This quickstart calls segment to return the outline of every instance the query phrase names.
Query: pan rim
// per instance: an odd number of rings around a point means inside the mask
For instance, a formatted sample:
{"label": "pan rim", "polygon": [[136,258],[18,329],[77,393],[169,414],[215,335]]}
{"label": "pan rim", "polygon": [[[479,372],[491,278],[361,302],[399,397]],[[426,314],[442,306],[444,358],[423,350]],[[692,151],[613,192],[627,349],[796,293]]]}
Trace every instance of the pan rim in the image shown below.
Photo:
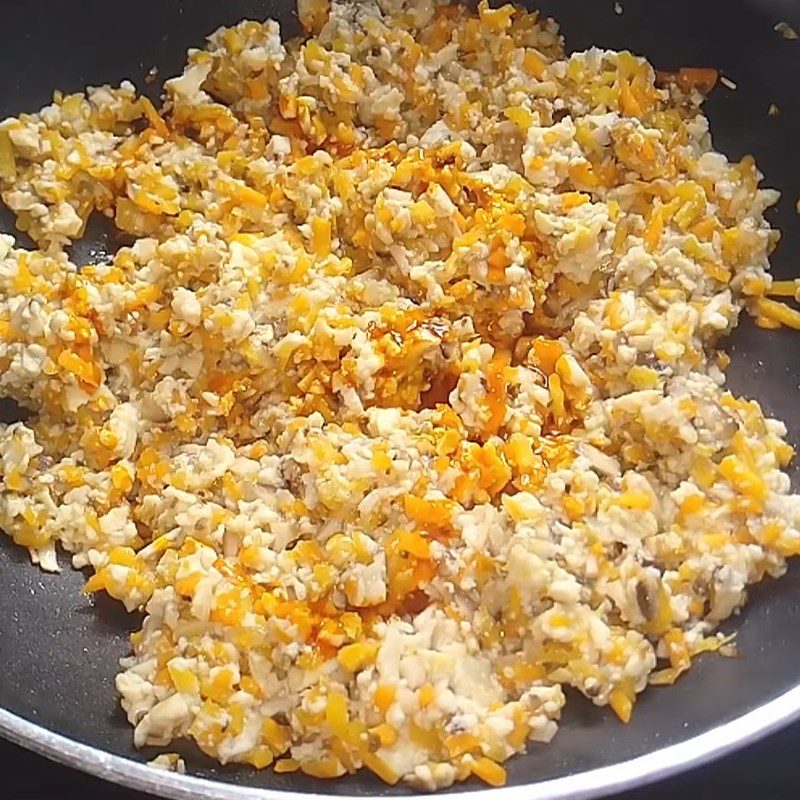
{"label": "pan rim", "polygon": [[[800,684],[771,700],[737,717],[683,741],[619,763],[545,781],[498,788],[455,792],[446,794],[447,800],[588,800],[654,782],[702,765],[756,741],[800,718]],[[0,709],[0,736],[49,759],[113,783],[174,800],[329,800],[334,794],[313,793],[246,786],[155,769],[142,762],[110,753],[59,734],[4,709]],[[358,800],[375,795],[336,794],[337,800]],[[430,794],[415,793],[404,797],[414,800],[429,798]]]}

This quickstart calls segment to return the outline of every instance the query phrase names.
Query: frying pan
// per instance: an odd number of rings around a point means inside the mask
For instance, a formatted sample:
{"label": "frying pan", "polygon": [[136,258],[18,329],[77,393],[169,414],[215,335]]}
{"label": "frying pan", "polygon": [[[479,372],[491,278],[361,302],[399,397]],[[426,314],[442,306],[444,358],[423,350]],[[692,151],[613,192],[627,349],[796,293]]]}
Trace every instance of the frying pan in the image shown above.
{"label": "frying pan", "polygon": [[[137,624],[112,600],[90,600],[79,592],[85,577],[68,567],[59,575],[46,575],[28,564],[28,554],[0,535],[0,734],[44,755],[125,785],[176,798],[238,798],[286,800],[290,792],[321,796],[413,795],[407,787],[388,788],[364,771],[334,783],[214,764],[188,745],[181,750],[189,770],[186,776],[154,771],[145,764],[156,752],[132,748],[132,733],[119,708],[113,682],[119,658],[128,652],[127,634]],[[532,745],[528,754],[510,760],[508,787],[495,791],[464,783],[448,793],[542,800],[588,798],[644,783],[710,759],[800,717],[800,565],[794,565],[782,580],[766,582],[754,588],[747,609],[726,626],[738,632],[739,659],[704,656],[673,688],[650,688],[637,702],[632,721],[626,726],[577,695],[569,697],[561,729],[550,746]],[[716,67],[739,87],[716,89],[707,105],[717,148],[734,158],[753,152],[768,184],[782,190],[783,198],[769,218],[785,235],[772,263],[779,278],[800,274],[800,219],[794,206],[800,193],[800,115],[795,88],[800,84],[800,42],[783,39],[773,28],[781,20],[800,30],[800,2],[786,0],[622,0],[622,15],[611,0],[541,0],[537,7],[561,21],[569,49],[582,49],[593,44],[643,53],[659,68],[668,70],[687,65]],[[156,100],[161,79],[180,72],[186,47],[199,45],[214,28],[246,18],[277,18],[287,36],[299,31],[293,1],[138,0],[134,2],[33,0],[3,3],[3,45],[0,49],[0,117],[37,109],[49,102],[53,88],[68,91],[129,78]],[[760,331],[745,320],[732,338],[729,383],[734,391],[759,399],[767,413],[787,421],[790,442],[800,443],[800,333]],[[120,245],[109,230],[91,226],[88,237],[72,249],[73,260],[81,264]],[[3,422],[20,419],[23,413],[5,400],[0,413]],[[160,80],[149,85],[143,79],[155,65]],[[12,219],[0,216],[0,230],[13,231]],[[767,113],[771,103],[780,109],[778,117]],[[797,491],[797,467],[791,476]]]}

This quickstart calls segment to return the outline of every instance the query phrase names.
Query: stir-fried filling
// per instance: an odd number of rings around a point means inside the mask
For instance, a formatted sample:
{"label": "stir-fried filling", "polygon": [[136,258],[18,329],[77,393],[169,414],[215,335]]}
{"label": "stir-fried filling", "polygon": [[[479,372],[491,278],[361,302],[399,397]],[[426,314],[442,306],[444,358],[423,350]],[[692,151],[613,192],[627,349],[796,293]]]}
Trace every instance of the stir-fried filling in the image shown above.
{"label": "stir-fried filling", "polygon": [[[724,389],[723,339],[747,308],[763,326],[800,326],[800,312],[768,296],[798,299],[797,282],[770,282],[768,257],[778,237],[762,216],[777,194],[761,188],[752,158],[734,164],[713,149],[700,103],[717,75],[694,69],[660,77],[638,56],[594,49],[566,57],[555,23],[510,7],[469,9],[420,0],[300,3],[306,37],[283,44],[276,22],[246,22],[216,31],[166,88],[162,110],[127,83],[62,97],[39,112],[0,123],[0,190],[36,251],[0,236],[0,392],[33,412],[27,422],[0,427],[0,526],[45,569],[54,570],[57,543],[93,572],[86,586],[147,612],[116,682],[138,745],[165,745],[186,736],[217,760],[331,778],[366,767],[385,780],[438,788],[473,775],[499,786],[506,758],[554,735],[568,685],[627,722],[639,691],[676,680],[696,655],[725,643],[716,626],[744,603],[748,584],[783,573],[786,558],[800,552],[800,498],[790,494],[784,425]],[[134,242],[98,263],[74,265],[65,253],[97,211]]]}

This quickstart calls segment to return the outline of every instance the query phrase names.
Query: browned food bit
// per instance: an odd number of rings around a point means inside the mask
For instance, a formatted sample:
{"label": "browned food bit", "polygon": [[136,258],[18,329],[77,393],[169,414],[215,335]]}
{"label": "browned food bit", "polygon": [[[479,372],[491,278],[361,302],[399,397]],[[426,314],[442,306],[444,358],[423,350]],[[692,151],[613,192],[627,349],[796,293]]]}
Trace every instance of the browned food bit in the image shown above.
{"label": "browned food bit", "polygon": [[676,81],[686,92],[695,89],[703,94],[708,94],[715,86],[719,78],[718,70],[711,68],[683,67],[677,72]]}

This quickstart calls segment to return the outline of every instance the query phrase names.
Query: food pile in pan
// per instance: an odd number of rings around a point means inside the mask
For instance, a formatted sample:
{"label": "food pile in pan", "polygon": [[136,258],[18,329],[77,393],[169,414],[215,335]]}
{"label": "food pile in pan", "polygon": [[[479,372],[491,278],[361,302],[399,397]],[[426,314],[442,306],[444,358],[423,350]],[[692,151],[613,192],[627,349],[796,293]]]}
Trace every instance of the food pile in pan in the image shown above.
{"label": "food pile in pan", "polygon": [[[784,470],[792,455],[783,423],[765,417],[757,403],[726,392],[723,341],[746,309],[765,327],[800,326],[800,313],[767,295],[795,293],[794,283],[771,283],[767,259],[778,238],[762,216],[778,195],[761,188],[752,158],[733,163],[714,149],[700,104],[715,75],[706,69],[661,76],[634,54],[595,49],[566,56],[554,22],[514,9],[373,0],[300,4],[306,36],[283,43],[277,23],[246,22],[214,32],[178,77],[167,81],[160,110],[130,84],[89,89],[0,124],[0,190],[38,250],[0,236],[0,391],[32,412],[26,421],[0,428],[0,526],[45,569],[55,570],[58,544],[92,574],[85,587],[147,612],[116,682],[138,745],[164,745],[186,736],[217,760],[332,778],[367,767],[385,780],[436,789],[473,776],[502,785],[506,758],[554,735],[568,685],[628,722],[638,694],[650,684],[671,684],[699,653],[728,646],[716,628],[745,602],[747,585],[784,572],[786,558],[800,552],[800,503]],[[93,214],[107,216],[129,243],[95,263],[72,264],[67,254]]]}

